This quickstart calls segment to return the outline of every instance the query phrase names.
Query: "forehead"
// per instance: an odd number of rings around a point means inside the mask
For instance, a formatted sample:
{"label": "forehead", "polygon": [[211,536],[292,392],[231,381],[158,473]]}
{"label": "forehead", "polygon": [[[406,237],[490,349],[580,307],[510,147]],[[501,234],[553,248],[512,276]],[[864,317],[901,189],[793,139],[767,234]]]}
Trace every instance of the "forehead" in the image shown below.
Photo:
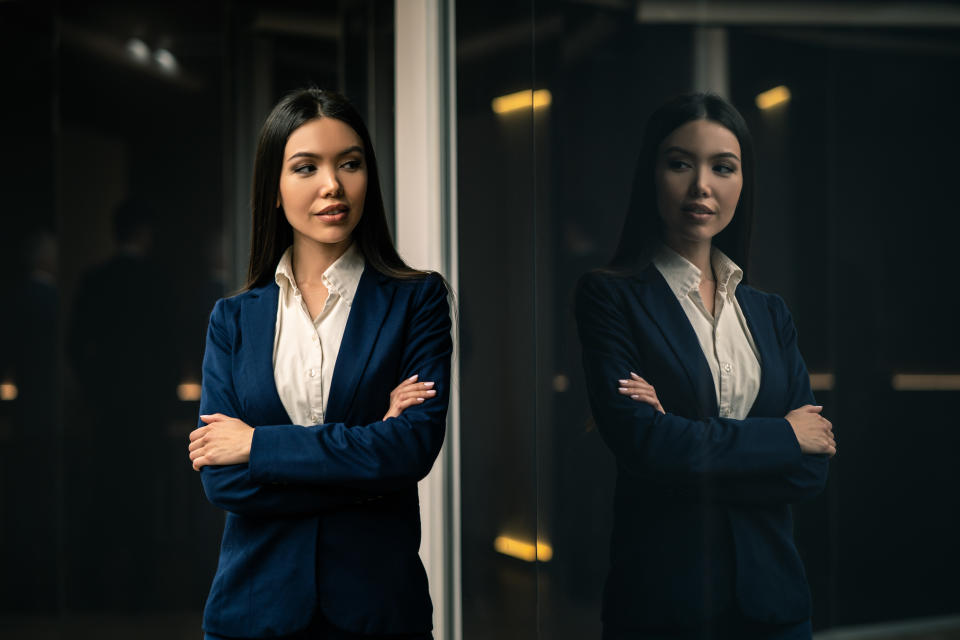
{"label": "forehead", "polygon": [[358,146],[363,147],[362,140],[355,130],[343,121],[329,117],[319,117],[306,122],[291,133],[285,147],[285,156],[289,157],[292,153],[308,152],[320,155],[336,154],[351,147]]}
{"label": "forehead", "polygon": [[701,119],[685,123],[670,133],[660,145],[660,151],[666,150],[671,147],[677,147],[700,155],[709,156],[720,153],[733,153],[740,157],[741,151],[739,141],[733,132],[717,122]]}

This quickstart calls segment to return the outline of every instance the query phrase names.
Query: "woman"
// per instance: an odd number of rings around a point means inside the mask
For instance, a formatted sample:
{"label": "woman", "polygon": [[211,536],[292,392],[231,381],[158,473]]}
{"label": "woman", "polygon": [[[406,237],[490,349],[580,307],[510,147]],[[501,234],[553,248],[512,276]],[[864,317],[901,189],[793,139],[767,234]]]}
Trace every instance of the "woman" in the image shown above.
{"label": "woman", "polygon": [[203,624],[208,638],[430,638],[432,611],[425,573],[418,556],[420,533],[417,484],[429,471],[442,445],[448,397],[451,344],[446,285],[439,275],[415,271],[403,263],[390,242],[370,135],[355,109],[336,93],[307,88],[284,97],[272,111],[261,132],[254,168],[252,241],[247,285],[240,295],[218,301],[211,314],[203,366],[200,427],[191,433],[190,457],[211,503],[227,511],[218,569],[206,605]]}
{"label": "woman", "polygon": [[599,430],[616,457],[618,469],[610,569],[604,595],[604,638],[810,638],[810,597],[802,565],[793,541],[790,504],[816,496],[825,484],[828,458],[836,452],[831,426],[814,403],[792,320],[781,298],[748,287],[744,284],[752,209],[753,154],[749,132],[740,114],[720,97],[694,93],[671,100],[654,113],[646,128],[630,209],[614,259],[609,269],[586,275],[578,286],[576,308],[590,402]]}

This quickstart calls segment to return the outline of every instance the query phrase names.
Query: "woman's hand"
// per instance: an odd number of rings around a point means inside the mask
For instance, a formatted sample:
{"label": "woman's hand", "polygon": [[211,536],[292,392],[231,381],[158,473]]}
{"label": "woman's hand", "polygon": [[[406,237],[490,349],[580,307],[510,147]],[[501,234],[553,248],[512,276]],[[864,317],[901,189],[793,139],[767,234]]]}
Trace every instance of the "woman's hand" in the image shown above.
{"label": "woman's hand", "polygon": [[194,470],[199,471],[204,465],[228,465],[248,462],[251,448],[254,429],[241,420],[217,413],[210,415],[201,415],[200,419],[207,425],[190,432],[189,454]]}
{"label": "woman's hand", "polygon": [[655,388],[638,375],[632,372],[630,372],[630,379],[622,379],[618,381],[620,385],[618,392],[623,395],[627,395],[632,399],[649,404],[661,413],[666,413],[656,395]]}
{"label": "woman's hand", "polygon": [[434,382],[417,382],[419,375],[415,375],[401,382],[390,394],[390,405],[386,414],[384,415],[383,420],[393,417],[398,417],[403,411],[407,407],[424,402],[427,399],[436,395],[436,390],[433,389]]}
{"label": "woman's hand", "polygon": [[823,406],[805,405],[788,413],[785,417],[793,429],[802,452],[806,454],[826,454],[831,457],[836,454],[836,443],[832,428],[832,422],[820,416]]}

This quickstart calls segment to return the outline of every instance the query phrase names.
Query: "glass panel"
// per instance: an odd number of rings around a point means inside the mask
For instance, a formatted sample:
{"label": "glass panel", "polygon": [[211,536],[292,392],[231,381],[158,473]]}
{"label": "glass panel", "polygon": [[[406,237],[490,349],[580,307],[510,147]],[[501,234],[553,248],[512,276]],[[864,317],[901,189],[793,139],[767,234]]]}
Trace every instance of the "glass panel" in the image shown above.
{"label": "glass panel", "polygon": [[[810,586],[814,632],[902,621],[911,637],[922,637],[917,620],[946,616],[930,633],[956,633],[959,596],[955,579],[960,505],[952,489],[960,479],[951,455],[958,445],[950,411],[960,391],[960,362],[951,295],[941,295],[959,228],[951,209],[952,152],[960,131],[951,111],[957,97],[956,32],[960,19],[953,4],[831,3],[814,12],[804,3],[537,2],[508,13],[458,4],[458,139],[463,375],[464,638],[517,637],[572,638],[600,637],[604,583],[623,556],[609,557],[618,467],[590,409],[574,311],[575,285],[582,275],[610,263],[629,206],[644,125],[657,106],[680,92],[708,88],[722,93],[743,115],[754,139],[756,160],[755,216],[748,273],[751,287],[780,295],[792,315],[816,400],[832,423],[840,447],[822,492],[792,507],[792,534]],[[541,542],[535,588],[499,577],[526,566],[497,555],[489,540],[514,521],[525,543]],[[495,114],[491,100],[529,89],[540,92],[508,113]],[[645,535],[665,521],[623,508],[621,517],[650,518],[640,531]],[[645,568],[638,566],[628,580],[643,582]],[[516,613],[536,605],[535,622]],[[754,479],[747,492],[772,486]],[[714,476],[706,486],[719,489],[723,481]],[[645,606],[641,597],[620,608]],[[862,637],[892,632],[885,626]]]}

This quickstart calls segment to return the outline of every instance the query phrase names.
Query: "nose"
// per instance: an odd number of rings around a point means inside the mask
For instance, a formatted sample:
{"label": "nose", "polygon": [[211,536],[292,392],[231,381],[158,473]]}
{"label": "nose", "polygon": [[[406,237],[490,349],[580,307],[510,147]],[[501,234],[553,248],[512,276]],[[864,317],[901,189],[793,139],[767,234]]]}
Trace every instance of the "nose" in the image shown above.
{"label": "nose", "polygon": [[325,171],[321,171],[319,190],[321,198],[328,199],[340,196],[342,192],[341,185],[335,171],[331,168]]}
{"label": "nose", "polygon": [[702,169],[697,169],[692,173],[689,193],[690,197],[697,198],[708,197],[710,194],[709,175],[709,171]]}

